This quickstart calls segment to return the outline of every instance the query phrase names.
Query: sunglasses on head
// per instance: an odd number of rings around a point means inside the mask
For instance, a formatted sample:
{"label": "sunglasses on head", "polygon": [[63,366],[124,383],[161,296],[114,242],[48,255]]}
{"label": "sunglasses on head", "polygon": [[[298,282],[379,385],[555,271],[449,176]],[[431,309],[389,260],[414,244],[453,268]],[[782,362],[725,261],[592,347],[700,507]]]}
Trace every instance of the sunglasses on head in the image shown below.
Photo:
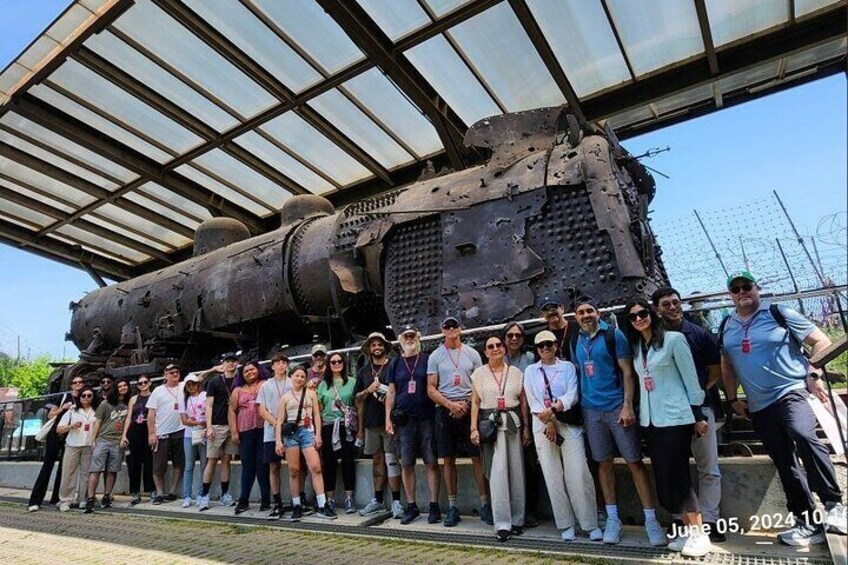
{"label": "sunglasses on head", "polygon": [[517,333],[507,333],[506,336],[507,339],[518,339],[523,338],[523,334],[521,333],[515,332]]}
{"label": "sunglasses on head", "polygon": [[750,292],[753,288],[753,283],[748,282],[740,285],[733,285],[728,288],[732,294],[738,294],[743,291]]}
{"label": "sunglasses on head", "polygon": [[648,309],[642,309],[636,312],[628,313],[627,318],[629,321],[633,322],[639,319],[643,319],[647,318],[651,315]]}
{"label": "sunglasses on head", "polygon": [[495,343],[491,343],[486,345],[486,349],[489,350],[494,350],[499,349],[503,347],[503,343],[499,342]]}
{"label": "sunglasses on head", "polygon": [[537,348],[541,349],[545,349],[552,348],[555,346],[555,342],[551,341],[544,341],[537,344],[536,345]]}

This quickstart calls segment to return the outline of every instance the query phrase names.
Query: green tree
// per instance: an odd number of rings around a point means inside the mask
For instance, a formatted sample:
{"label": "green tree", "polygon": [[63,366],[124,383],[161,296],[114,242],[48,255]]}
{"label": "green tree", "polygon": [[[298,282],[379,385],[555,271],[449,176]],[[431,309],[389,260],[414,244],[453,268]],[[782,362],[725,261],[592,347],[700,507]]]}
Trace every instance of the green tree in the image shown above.
{"label": "green tree", "polygon": [[19,389],[19,397],[24,398],[41,395],[47,391],[48,378],[52,371],[50,356],[43,355],[29,361],[9,357],[4,355],[0,355],[0,386],[15,387]]}

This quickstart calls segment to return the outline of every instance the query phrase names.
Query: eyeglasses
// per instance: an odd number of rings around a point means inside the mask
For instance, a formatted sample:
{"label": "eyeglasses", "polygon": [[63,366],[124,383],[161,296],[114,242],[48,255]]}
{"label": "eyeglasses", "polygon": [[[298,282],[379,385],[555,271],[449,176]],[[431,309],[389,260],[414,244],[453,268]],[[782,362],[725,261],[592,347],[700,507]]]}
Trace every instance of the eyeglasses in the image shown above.
{"label": "eyeglasses", "polygon": [[497,342],[499,343],[495,343],[487,344],[486,347],[487,350],[495,350],[503,348],[503,343]]}
{"label": "eyeglasses", "polygon": [[100,383],[102,385],[112,384],[113,381],[106,379],[105,380],[101,380]]}
{"label": "eyeglasses", "polygon": [[663,308],[676,307],[681,305],[681,301],[678,299],[671,299],[673,300],[663,301],[659,302],[658,306]]}
{"label": "eyeglasses", "polygon": [[514,339],[512,340],[520,339],[524,337],[523,334],[519,333],[507,333],[506,336],[507,339]]}
{"label": "eyeglasses", "polygon": [[555,346],[555,342],[551,341],[544,341],[537,344],[536,345],[537,348],[541,349],[545,349],[552,348]]}
{"label": "eyeglasses", "polygon": [[93,398],[93,394],[87,393],[81,395],[81,398]]}
{"label": "eyeglasses", "polygon": [[627,318],[630,322],[634,322],[638,319],[643,319],[647,318],[651,315],[648,309],[642,309],[636,312],[628,313]]}
{"label": "eyeglasses", "polygon": [[150,383],[150,381],[144,380],[145,381],[140,380],[136,383],[140,386],[149,385]]}
{"label": "eyeglasses", "polygon": [[729,291],[733,294],[738,294],[743,291],[745,292],[749,292],[752,290],[754,285],[749,282],[741,285],[734,285],[729,287]]}
{"label": "eyeglasses", "polygon": [[333,359],[335,360],[330,361],[330,365],[343,365],[343,361],[338,359]]}
{"label": "eyeglasses", "polygon": [[446,330],[450,330],[457,329],[460,327],[456,322],[448,322],[442,326],[442,329]]}

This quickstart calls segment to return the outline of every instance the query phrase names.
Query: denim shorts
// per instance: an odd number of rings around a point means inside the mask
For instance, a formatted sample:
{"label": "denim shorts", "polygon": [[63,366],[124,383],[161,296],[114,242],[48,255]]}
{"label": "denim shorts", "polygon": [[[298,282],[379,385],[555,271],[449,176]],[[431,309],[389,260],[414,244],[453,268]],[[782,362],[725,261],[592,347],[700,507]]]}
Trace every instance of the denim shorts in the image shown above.
{"label": "denim shorts", "polygon": [[298,427],[297,431],[292,436],[283,436],[283,443],[286,448],[297,448],[304,449],[314,447],[314,431],[310,428],[302,427]]}

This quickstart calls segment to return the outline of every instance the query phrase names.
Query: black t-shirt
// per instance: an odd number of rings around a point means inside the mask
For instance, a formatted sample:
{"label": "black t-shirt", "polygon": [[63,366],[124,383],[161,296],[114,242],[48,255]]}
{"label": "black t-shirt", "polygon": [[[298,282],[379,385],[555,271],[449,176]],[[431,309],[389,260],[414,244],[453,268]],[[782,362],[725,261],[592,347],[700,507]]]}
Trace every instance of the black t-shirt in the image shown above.
{"label": "black t-shirt", "polygon": [[227,379],[224,375],[219,373],[208,380],[206,388],[207,398],[213,398],[213,407],[211,421],[211,425],[228,425],[228,408],[230,395],[235,378]]}
{"label": "black t-shirt", "polygon": [[[369,359],[357,372],[356,380],[355,393],[357,394],[368,388],[376,377],[381,383],[386,384],[387,370],[390,361],[376,368],[374,367]],[[385,425],[385,405],[372,394],[368,394],[365,399],[364,410],[364,424],[365,428],[383,428]]]}
{"label": "black t-shirt", "polygon": [[[428,354],[421,353],[417,356],[407,358],[397,357],[391,361],[387,369],[386,382],[395,385],[395,397],[394,408],[404,411],[408,415],[420,418],[433,418],[435,414],[435,405],[427,393],[427,376]],[[410,380],[414,380],[414,392],[410,392]]]}
{"label": "black t-shirt", "polygon": [[[570,345],[571,340],[579,331],[579,326],[576,322],[568,320],[564,328],[556,329],[552,330],[547,327],[540,331],[551,331],[556,338],[557,346],[558,350],[557,357],[564,360],[572,361]],[[537,360],[538,360],[538,352],[535,352]],[[533,341],[535,343],[535,334]]]}

